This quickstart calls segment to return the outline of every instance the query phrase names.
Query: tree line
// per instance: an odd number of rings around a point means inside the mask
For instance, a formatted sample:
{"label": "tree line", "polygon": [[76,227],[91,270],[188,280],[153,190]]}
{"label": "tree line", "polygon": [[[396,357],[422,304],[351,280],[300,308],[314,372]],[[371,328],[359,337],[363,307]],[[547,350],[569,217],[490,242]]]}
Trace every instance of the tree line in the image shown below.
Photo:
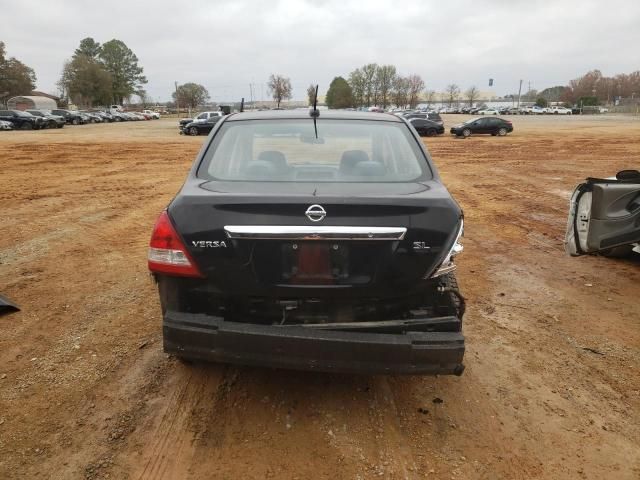
{"label": "tree line", "polygon": [[15,58],[16,57],[7,57],[5,43],[0,40],[0,103],[3,104],[10,98],[19,95],[24,95],[28,94],[35,88],[36,76],[34,70]]}
{"label": "tree line", "polygon": [[[395,65],[379,65],[375,63],[369,63],[350,72],[347,79],[341,76],[335,77],[328,88],[325,103],[331,108],[366,107],[379,106],[384,109],[391,105],[400,107],[405,106],[415,107],[419,103],[425,84],[422,78],[416,74],[405,76],[398,75]],[[310,102],[312,93],[312,85],[307,90]]]}
{"label": "tree line", "polygon": [[625,98],[638,98],[640,95],[640,71],[634,71],[628,74],[623,73],[610,77],[604,76],[600,70],[592,70],[582,76],[572,80],[569,83],[564,89],[561,95],[562,100],[569,103],[588,105],[591,104],[595,105],[606,103],[611,103],[616,97]]}
{"label": "tree line", "polygon": [[[135,54],[123,41],[114,39],[102,44],[89,37],[82,40],[70,59],[65,62],[60,79],[57,83],[62,101],[88,107],[95,105],[119,104],[135,95],[139,97],[144,106],[149,100],[145,87],[147,80]],[[418,74],[400,75],[394,65],[380,65],[370,62],[354,70],[345,78],[341,76],[333,78],[326,95],[326,104],[331,108],[367,107],[378,106],[385,109],[389,106],[414,108],[420,102],[431,104],[438,100],[451,106],[465,100],[471,106],[480,99],[480,91],[475,85],[462,92],[458,85],[449,83],[442,94],[425,88],[425,81]],[[592,70],[562,86],[553,86],[539,92],[531,89],[519,97],[524,101],[533,101],[543,106],[550,102],[564,102],[570,104],[594,105],[611,102],[618,97],[627,98],[640,96],[640,71],[619,74],[610,77],[604,76],[600,70]],[[0,40],[0,102],[4,103],[13,96],[27,95],[35,88],[36,76],[34,70],[14,57],[7,57],[5,44]],[[205,86],[192,82],[177,86],[172,95],[174,100],[182,106],[194,108],[205,103],[210,97]],[[282,101],[293,98],[290,78],[280,74],[271,74],[267,85],[268,90],[279,108]],[[311,105],[315,95],[315,85],[310,85],[306,92]],[[516,98],[518,94],[510,94],[503,98]]]}
{"label": "tree line", "polygon": [[126,44],[120,40],[113,39],[103,44],[98,43],[90,36],[82,40],[70,59],[65,62],[58,85],[63,101],[70,102],[83,106],[90,107],[94,105],[121,104],[133,95],[137,95],[143,104],[147,103],[148,97],[143,85],[147,84],[147,80],[143,73],[143,68],[138,65],[138,58]]}

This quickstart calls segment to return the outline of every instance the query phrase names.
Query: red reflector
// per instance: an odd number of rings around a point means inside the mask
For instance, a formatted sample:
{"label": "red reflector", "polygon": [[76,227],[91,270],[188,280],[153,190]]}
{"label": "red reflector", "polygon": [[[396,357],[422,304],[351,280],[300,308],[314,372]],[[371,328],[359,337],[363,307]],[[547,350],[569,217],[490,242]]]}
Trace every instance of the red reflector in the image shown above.
{"label": "red reflector", "polygon": [[149,247],[148,258],[148,266],[149,270],[155,273],[161,273],[178,276],[203,277],[195,263],[189,254],[172,224],[167,212],[163,211],[156,222],[152,235]]}

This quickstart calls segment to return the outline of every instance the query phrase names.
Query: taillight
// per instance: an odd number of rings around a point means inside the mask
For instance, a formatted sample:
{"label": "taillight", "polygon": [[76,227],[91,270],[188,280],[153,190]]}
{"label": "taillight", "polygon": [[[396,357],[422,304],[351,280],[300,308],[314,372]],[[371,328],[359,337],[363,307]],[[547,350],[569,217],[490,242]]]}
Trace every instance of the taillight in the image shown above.
{"label": "taillight", "polygon": [[189,254],[172,224],[167,212],[163,211],[160,215],[155,225],[150,242],[148,254],[148,267],[151,272],[178,276],[197,277],[203,276]]}

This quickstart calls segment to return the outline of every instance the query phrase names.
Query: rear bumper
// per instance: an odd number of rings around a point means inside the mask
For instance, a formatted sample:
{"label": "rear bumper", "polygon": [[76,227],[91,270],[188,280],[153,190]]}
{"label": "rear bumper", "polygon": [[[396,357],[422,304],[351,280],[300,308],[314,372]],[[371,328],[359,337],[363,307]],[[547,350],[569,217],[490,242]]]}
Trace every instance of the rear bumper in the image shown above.
{"label": "rear bumper", "polygon": [[317,329],[299,326],[273,326],[224,321],[221,317],[166,311],[163,321],[164,348],[166,352],[189,358],[247,365],[331,372],[377,374],[452,374],[459,375],[463,372],[464,338],[461,332],[411,332],[402,334],[349,332]]}

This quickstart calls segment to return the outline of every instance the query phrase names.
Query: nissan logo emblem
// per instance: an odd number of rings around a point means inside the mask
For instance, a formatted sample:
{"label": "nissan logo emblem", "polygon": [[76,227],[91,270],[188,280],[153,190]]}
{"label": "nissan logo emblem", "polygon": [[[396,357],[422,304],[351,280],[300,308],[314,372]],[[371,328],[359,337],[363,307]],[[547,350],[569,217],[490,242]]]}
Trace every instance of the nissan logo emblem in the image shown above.
{"label": "nissan logo emblem", "polygon": [[320,221],[324,219],[326,215],[326,211],[324,209],[321,205],[314,204],[309,207],[308,208],[305,213],[308,219],[312,221],[312,222],[316,222]]}

